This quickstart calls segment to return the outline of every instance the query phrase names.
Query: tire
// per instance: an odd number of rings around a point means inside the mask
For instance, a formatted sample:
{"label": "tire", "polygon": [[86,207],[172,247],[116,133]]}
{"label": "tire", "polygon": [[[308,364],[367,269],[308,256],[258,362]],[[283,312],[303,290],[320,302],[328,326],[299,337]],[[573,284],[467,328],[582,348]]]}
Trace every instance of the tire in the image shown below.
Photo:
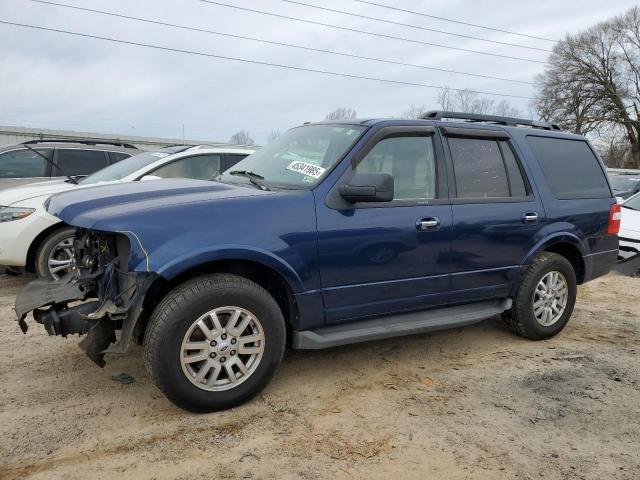
{"label": "tire", "polygon": [[[577,287],[576,276],[573,266],[565,257],[554,253],[546,252],[541,252],[534,259],[522,277],[512,308],[502,315],[507,324],[516,334],[529,339],[539,340],[549,338],[559,333],[565,326],[572,314],[576,299]],[[553,272],[559,273],[557,293],[550,289],[545,293],[536,294],[536,290],[542,282],[546,283],[553,280]],[[566,284],[566,297],[558,297],[558,292],[562,291],[562,279]],[[565,298],[564,308],[560,310],[560,298]],[[534,299],[536,299],[535,312],[541,312],[538,317],[534,311]],[[545,318],[545,310],[552,313]],[[550,295],[546,301],[541,295]],[[561,311],[554,311],[554,304],[556,309]]]}
{"label": "tire", "polygon": [[[57,280],[64,275],[65,270],[52,271],[49,264],[49,259],[55,249],[63,242],[67,240],[73,241],[75,233],[75,229],[70,227],[64,227],[50,233],[39,246],[36,251],[35,260],[35,266],[38,277]],[[57,257],[52,260],[61,262],[72,259],[73,253],[72,245],[67,248],[60,248],[58,253],[53,254]],[[53,268],[62,267],[62,264],[54,267]]]}
{"label": "tire", "polygon": [[[148,324],[144,340],[145,364],[153,382],[172,403],[186,410],[201,413],[225,409],[242,404],[252,398],[266,386],[283,357],[286,339],[286,328],[281,310],[271,295],[259,285],[243,277],[230,274],[213,274],[193,278],[169,292],[155,309]],[[240,312],[235,323],[237,330],[229,327],[236,312]],[[249,345],[243,342],[252,338],[262,338]],[[209,369],[202,379],[197,378],[204,369]],[[186,345],[198,345],[198,349],[188,350]],[[243,364],[247,374],[241,371],[239,361]],[[218,318],[218,329],[214,322],[213,317]],[[244,330],[237,332],[246,321]]]}

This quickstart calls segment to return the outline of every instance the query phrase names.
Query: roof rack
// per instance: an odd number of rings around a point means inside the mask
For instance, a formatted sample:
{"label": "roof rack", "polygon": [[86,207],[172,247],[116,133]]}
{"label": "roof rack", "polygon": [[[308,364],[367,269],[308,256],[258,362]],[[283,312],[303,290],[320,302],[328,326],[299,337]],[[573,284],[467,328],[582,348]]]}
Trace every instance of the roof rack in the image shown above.
{"label": "roof rack", "polygon": [[429,111],[419,118],[424,119],[433,120],[452,119],[462,120],[473,123],[478,122],[490,123],[507,126],[522,126],[547,130],[561,130],[559,126],[555,124],[539,121],[509,117],[458,112],[446,111]]}
{"label": "roof rack", "polygon": [[57,139],[53,138],[51,139],[39,139],[26,141],[21,143],[27,145],[31,144],[46,143],[76,143],[88,145],[97,145],[99,144],[117,146],[127,148],[138,149],[133,144],[116,141],[102,140],[80,139]]}

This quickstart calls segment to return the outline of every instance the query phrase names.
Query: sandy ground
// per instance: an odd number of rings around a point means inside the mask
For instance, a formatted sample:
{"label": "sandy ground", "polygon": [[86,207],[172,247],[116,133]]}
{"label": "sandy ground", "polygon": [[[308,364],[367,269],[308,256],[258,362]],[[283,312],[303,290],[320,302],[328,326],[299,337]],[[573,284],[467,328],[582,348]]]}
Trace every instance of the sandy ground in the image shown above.
{"label": "sandy ground", "polygon": [[[257,399],[237,409],[208,415],[193,415],[173,407],[149,381],[138,346],[125,356],[111,357],[105,369],[96,368],[76,346],[77,340],[47,336],[42,327],[33,324],[25,337],[19,332],[12,310],[14,295],[27,279],[0,275],[0,478],[50,479],[152,478],[157,479],[225,478],[254,479],[288,478],[473,479],[639,479],[640,471],[640,279],[611,275],[580,288],[577,310],[564,332],[550,341],[532,342],[514,336],[496,319],[463,329],[315,352],[289,352],[273,382]],[[126,386],[110,378],[122,372],[132,375],[136,381]]]}

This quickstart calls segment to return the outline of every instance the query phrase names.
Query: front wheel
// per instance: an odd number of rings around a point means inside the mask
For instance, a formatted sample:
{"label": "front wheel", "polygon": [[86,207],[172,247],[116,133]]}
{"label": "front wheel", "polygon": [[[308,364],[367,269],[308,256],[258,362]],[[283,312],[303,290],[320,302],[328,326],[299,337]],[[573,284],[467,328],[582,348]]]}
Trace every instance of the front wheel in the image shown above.
{"label": "front wheel", "polygon": [[516,334],[532,339],[544,339],[554,336],[562,330],[571,316],[575,305],[577,289],[576,275],[572,265],[565,257],[554,253],[542,252],[535,257],[522,278],[512,309],[504,314],[505,321]]}
{"label": "front wheel", "polygon": [[229,274],[214,274],[194,278],[169,293],[156,308],[148,325],[144,343],[146,365],[153,381],[173,403],[184,409],[195,412],[207,412],[228,408],[245,402],[261,391],[270,379],[283,356],[286,334],[283,316],[276,302],[266,290],[246,278]]}

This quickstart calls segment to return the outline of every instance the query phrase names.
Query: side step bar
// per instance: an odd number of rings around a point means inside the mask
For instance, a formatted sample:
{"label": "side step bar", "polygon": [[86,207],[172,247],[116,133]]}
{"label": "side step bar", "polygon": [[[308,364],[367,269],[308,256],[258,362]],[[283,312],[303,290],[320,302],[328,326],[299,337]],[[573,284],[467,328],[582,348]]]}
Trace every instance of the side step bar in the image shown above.
{"label": "side step bar", "polygon": [[501,313],[511,308],[512,300],[508,298],[494,301],[486,301],[425,311],[406,313],[330,326],[313,330],[297,331],[293,333],[293,349],[320,349],[379,339],[395,337],[469,325]]}

